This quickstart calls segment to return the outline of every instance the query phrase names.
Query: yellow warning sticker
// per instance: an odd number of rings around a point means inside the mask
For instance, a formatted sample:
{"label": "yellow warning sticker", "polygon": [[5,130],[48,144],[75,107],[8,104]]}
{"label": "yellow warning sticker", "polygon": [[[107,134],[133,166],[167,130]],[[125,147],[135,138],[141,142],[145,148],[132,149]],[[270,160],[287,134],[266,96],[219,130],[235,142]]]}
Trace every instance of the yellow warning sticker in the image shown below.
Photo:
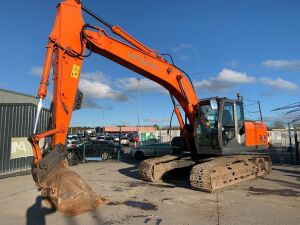
{"label": "yellow warning sticker", "polygon": [[79,66],[75,64],[73,64],[72,68],[71,77],[76,78],[74,79],[78,79],[79,74],[80,70],[80,66]]}

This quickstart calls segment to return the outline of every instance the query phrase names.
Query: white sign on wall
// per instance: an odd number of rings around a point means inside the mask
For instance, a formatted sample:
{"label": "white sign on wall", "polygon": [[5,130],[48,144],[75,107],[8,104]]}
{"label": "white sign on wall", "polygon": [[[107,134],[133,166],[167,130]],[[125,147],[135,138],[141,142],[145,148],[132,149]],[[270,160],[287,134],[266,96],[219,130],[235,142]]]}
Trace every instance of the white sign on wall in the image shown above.
{"label": "white sign on wall", "polygon": [[[24,157],[33,156],[32,147],[28,140],[27,141],[27,137],[20,137],[18,138],[11,138],[11,156],[10,158],[12,159]],[[43,138],[40,142],[40,146],[41,148],[44,144],[44,140]]]}

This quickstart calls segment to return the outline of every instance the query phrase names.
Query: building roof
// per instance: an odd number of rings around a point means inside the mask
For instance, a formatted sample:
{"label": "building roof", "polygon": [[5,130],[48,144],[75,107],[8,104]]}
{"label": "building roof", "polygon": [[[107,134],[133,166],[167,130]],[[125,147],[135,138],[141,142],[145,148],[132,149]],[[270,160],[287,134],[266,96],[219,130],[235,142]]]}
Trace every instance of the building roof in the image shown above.
{"label": "building roof", "polygon": [[34,96],[26,94],[20,93],[13,91],[2,89],[0,87],[0,104],[20,103],[25,103],[38,104],[38,99]]}

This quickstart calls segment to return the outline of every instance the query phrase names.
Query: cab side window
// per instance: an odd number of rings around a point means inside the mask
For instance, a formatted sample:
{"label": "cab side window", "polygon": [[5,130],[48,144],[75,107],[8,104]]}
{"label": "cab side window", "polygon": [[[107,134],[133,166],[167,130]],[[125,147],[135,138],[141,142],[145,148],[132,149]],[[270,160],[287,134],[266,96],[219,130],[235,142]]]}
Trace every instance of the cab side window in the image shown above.
{"label": "cab side window", "polygon": [[225,103],[224,106],[223,114],[223,118],[222,123],[223,123],[223,127],[234,127],[234,110],[233,103]]}
{"label": "cab side window", "polygon": [[235,138],[235,132],[234,113],[234,107],[233,103],[229,102],[225,102],[224,105],[222,120],[222,133],[223,145],[226,146],[231,139]]}
{"label": "cab side window", "polygon": [[238,130],[241,136],[244,132],[244,118],[243,107],[241,103],[236,103],[236,110],[237,120]]}

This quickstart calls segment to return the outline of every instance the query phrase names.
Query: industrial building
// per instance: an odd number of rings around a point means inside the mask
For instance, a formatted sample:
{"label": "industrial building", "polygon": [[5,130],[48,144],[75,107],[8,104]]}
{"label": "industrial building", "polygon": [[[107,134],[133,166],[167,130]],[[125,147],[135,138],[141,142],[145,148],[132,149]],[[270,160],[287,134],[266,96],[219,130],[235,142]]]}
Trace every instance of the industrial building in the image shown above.
{"label": "industrial building", "polygon": [[[20,173],[25,173],[30,170],[33,157],[31,146],[27,140],[28,136],[32,135],[37,106],[37,101],[36,97],[3,89],[0,89],[0,178],[6,177]],[[40,132],[49,128],[50,111],[46,109],[42,109],[41,116],[39,120],[37,132]]]}

